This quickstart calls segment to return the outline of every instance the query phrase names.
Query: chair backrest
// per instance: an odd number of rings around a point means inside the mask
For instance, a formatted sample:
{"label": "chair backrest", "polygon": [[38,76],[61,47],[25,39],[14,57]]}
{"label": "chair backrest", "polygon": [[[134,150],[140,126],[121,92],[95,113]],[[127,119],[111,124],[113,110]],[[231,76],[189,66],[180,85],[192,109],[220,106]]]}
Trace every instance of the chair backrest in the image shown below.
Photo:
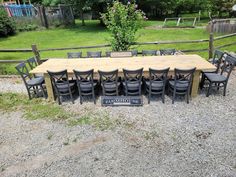
{"label": "chair backrest", "polygon": [[161,81],[165,83],[166,83],[168,74],[170,68],[160,69],[155,69],[149,68],[149,77],[150,83],[157,81]]}
{"label": "chair backrest", "polygon": [[108,83],[111,84],[116,84],[117,86],[118,80],[118,69],[117,69],[113,71],[99,71],[101,70],[98,71],[100,78],[102,86],[103,85]]}
{"label": "chair backrest", "polygon": [[176,49],[160,49],[160,54],[161,56],[170,55],[175,55],[176,53]]}
{"label": "chair backrest", "polygon": [[111,52],[109,51],[104,52],[106,53],[106,57],[110,57],[111,56]]}
{"label": "chair backrest", "polygon": [[82,56],[82,52],[69,52],[68,51],[67,56],[69,59],[76,58],[81,58]]}
{"label": "chair backrest", "polygon": [[148,55],[152,56],[156,56],[157,54],[157,50],[142,50],[142,56],[148,56]]}
{"label": "chair backrest", "polygon": [[132,51],[132,56],[138,56],[138,50],[132,50],[131,53]]}
{"label": "chair backrest", "polygon": [[15,67],[18,72],[23,80],[26,86],[27,83],[27,80],[30,80],[31,78],[30,73],[29,75],[29,71],[25,63],[23,62],[19,64]]}
{"label": "chair backrest", "polygon": [[61,71],[56,71],[58,72],[51,71],[47,71],[51,79],[51,81],[53,85],[53,86],[56,90],[58,93],[58,86],[63,84],[64,85],[68,85],[69,88],[69,83],[67,70],[63,70]]}
{"label": "chair backrest", "polygon": [[33,56],[31,59],[30,57],[27,61],[28,65],[29,65],[30,69],[34,69],[37,65],[38,67],[38,64],[35,58]]}
{"label": "chair backrest", "polygon": [[97,52],[87,52],[87,57],[90,58],[100,58],[102,53],[103,52],[99,51]]}
{"label": "chair backrest", "polygon": [[135,83],[141,83],[142,76],[143,72],[143,68],[135,70],[131,70],[123,69],[124,78],[126,83],[128,82]]}
{"label": "chair backrest", "polygon": [[196,69],[197,68],[185,69],[179,69],[175,68],[174,70],[175,76],[175,87],[177,83],[178,84],[180,85],[182,84],[186,85],[186,83],[188,84],[188,88],[190,88],[192,84],[193,79],[193,75]]}
{"label": "chair backrest", "polygon": [[74,74],[75,75],[78,87],[81,87],[81,85],[85,84],[83,85],[91,84],[92,87],[93,85],[93,81],[94,69],[90,69],[92,70],[85,71],[73,70]]}
{"label": "chair backrest", "polygon": [[214,55],[212,59],[212,64],[213,64],[217,67],[216,72],[217,73],[218,73],[220,69],[223,64],[223,63],[226,53],[219,50],[215,50]]}
{"label": "chair backrest", "polygon": [[227,77],[227,81],[228,80],[231,73],[233,69],[236,64],[236,58],[233,57],[229,55],[227,55],[225,59],[222,68],[221,66],[221,70],[220,74],[223,75],[225,75]]}

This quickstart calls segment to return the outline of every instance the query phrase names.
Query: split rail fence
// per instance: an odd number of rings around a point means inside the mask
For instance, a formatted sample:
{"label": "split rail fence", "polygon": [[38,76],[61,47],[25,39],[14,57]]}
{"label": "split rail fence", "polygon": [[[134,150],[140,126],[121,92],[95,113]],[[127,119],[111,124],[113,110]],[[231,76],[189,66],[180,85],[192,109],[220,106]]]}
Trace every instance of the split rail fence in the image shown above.
{"label": "split rail fence", "polygon": [[[214,24],[212,21],[212,32],[210,32],[209,39],[194,40],[168,41],[145,42],[137,42],[132,45],[139,45],[137,46],[146,45],[154,45],[173,44],[177,44],[198,43],[208,43],[209,47],[208,48],[196,49],[185,49],[179,50],[184,53],[195,52],[207,52],[207,50],[209,54],[209,58],[212,58],[214,50],[236,45],[236,41],[233,41],[230,43],[219,46],[215,46],[213,42],[236,36],[236,33],[229,34],[217,37],[214,37],[213,28],[214,28]],[[71,50],[85,49],[100,48],[106,48],[111,46],[106,44],[105,45],[85,46],[72,47],[58,48],[38,49],[37,45],[32,45],[31,48],[25,49],[0,49],[0,53],[5,52],[15,52],[13,53],[22,52],[33,52],[33,53],[40,64],[43,60],[47,60],[45,59],[41,59],[40,54],[42,52],[54,51]],[[0,64],[8,64],[17,63],[25,61],[25,60],[21,59],[23,60],[0,60]]]}

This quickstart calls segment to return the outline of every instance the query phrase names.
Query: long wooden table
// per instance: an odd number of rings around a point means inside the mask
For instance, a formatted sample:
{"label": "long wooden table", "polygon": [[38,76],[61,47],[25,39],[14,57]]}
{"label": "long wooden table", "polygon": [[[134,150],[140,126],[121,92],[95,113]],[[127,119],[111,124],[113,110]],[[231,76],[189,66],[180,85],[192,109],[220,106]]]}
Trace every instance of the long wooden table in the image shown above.
{"label": "long wooden table", "polygon": [[210,63],[204,59],[197,55],[176,55],[172,56],[154,56],[136,57],[114,58],[91,58],[69,59],[65,59],[53,58],[48,60],[31,71],[30,73],[35,74],[43,74],[45,79],[46,87],[48,94],[48,100],[54,100],[53,90],[50,78],[46,70],[53,71],[58,71],[66,69],[71,77],[73,74],[73,69],[75,69],[83,71],[91,69],[94,69],[94,77],[98,79],[98,70],[107,71],[118,69],[119,71],[119,75],[123,76],[122,68],[131,69],[136,69],[143,68],[144,73],[143,73],[145,77],[148,77],[149,72],[149,68],[160,69],[170,67],[170,72],[174,72],[174,68],[187,69],[191,68],[196,67],[196,71],[194,74],[193,84],[191,93],[192,97],[196,97],[198,93],[199,84],[201,71],[211,71],[216,69],[215,66]]}

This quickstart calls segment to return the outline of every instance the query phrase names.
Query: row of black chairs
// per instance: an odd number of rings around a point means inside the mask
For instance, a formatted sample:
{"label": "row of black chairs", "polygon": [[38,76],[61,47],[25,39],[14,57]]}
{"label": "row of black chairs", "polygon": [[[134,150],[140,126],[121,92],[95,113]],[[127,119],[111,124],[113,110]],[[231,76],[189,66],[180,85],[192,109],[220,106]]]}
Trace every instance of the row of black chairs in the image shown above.
{"label": "row of black chairs", "polygon": [[[142,79],[142,69],[136,70],[123,70],[124,79],[122,80],[118,76],[118,70],[109,72],[99,71],[100,79],[99,81],[93,79],[93,70],[83,72],[81,71],[74,70],[74,73],[76,80],[69,80],[66,70],[58,73],[49,71],[54,87],[54,89],[59,98],[59,103],[61,105],[60,96],[69,94],[73,100],[72,94],[76,91],[77,86],[82,104],[83,95],[92,95],[95,102],[95,91],[100,85],[102,88],[103,95],[119,95],[121,90],[124,92],[124,95],[141,95],[141,89],[143,84],[147,93],[149,102],[152,94],[161,94],[163,103],[165,99],[164,99],[166,87],[168,85],[168,91],[173,93],[173,98],[172,100],[173,104],[176,94],[185,95],[187,96],[187,102],[188,102],[192,80],[192,76],[194,71],[193,69],[187,70],[181,70],[175,69],[175,74],[174,79],[168,79],[168,69],[158,70],[149,68],[149,78]],[[208,87],[206,94],[207,98],[211,94],[212,88],[217,87],[218,91],[220,87],[224,87],[223,94],[225,97],[227,84],[231,73],[236,63],[236,58],[224,52],[216,50],[213,58],[209,61],[215,65],[216,65],[216,70],[212,72],[202,72],[202,79],[200,84],[200,88]],[[46,99],[46,93],[44,87],[44,78],[41,76],[29,74],[29,70],[35,68],[38,64],[34,58],[31,58],[15,67],[21,76],[24,82],[30,99],[32,98],[32,94],[38,96],[40,91]]]}
{"label": "row of black chairs", "polygon": [[[160,56],[169,55],[175,55],[177,51],[174,49],[161,49],[160,51],[156,50],[142,50],[142,56],[153,56],[162,55]],[[93,52],[89,51],[88,53],[87,51],[87,58],[98,58],[102,57],[102,51]],[[82,52],[68,52],[67,55],[68,58],[82,58]],[[133,50],[131,51],[130,51],[132,56],[138,56],[138,50]],[[105,56],[107,57],[111,57],[111,52],[107,51]]]}
{"label": "row of black chairs", "polygon": [[72,103],[74,103],[73,93],[75,92],[77,87],[79,93],[81,105],[83,101],[83,96],[91,95],[95,104],[96,100],[95,95],[95,91],[100,85],[102,88],[102,92],[104,96],[119,96],[122,90],[125,96],[141,96],[142,92],[142,85],[144,85],[145,89],[148,94],[148,101],[150,104],[151,96],[154,95],[161,95],[163,104],[165,102],[165,98],[166,86],[168,86],[168,93],[171,92],[172,94],[172,102],[173,104],[177,95],[186,95],[187,103],[189,103],[189,97],[191,89],[193,77],[193,73],[195,72],[195,68],[183,70],[177,69],[174,70],[175,75],[174,78],[169,80],[168,77],[169,68],[159,70],[155,69],[149,69],[149,78],[143,78],[143,68],[135,70],[131,70],[123,69],[123,79],[118,77],[119,73],[118,70],[110,71],[98,71],[100,78],[98,81],[93,78],[94,70],[82,71],[74,70],[74,75],[77,81],[69,80],[67,70],[56,72],[48,71],[49,76],[50,75],[55,92],[58,98],[59,105],[61,103],[60,96],[69,95],[71,99]]}

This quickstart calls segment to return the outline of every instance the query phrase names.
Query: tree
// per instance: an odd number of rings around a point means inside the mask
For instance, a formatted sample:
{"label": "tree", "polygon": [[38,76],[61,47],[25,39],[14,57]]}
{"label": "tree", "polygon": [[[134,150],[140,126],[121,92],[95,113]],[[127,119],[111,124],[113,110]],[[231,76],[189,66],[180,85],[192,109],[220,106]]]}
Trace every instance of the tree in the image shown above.
{"label": "tree", "polygon": [[135,3],[129,3],[125,5],[118,1],[115,1],[112,6],[108,7],[107,13],[102,14],[102,18],[104,22],[107,27],[111,32],[112,38],[111,42],[112,50],[115,51],[127,51],[132,44],[135,40],[135,35],[138,29],[141,28],[141,22],[144,18],[145,17],[143,12],[139,10],[137,10],[137,7]]}

